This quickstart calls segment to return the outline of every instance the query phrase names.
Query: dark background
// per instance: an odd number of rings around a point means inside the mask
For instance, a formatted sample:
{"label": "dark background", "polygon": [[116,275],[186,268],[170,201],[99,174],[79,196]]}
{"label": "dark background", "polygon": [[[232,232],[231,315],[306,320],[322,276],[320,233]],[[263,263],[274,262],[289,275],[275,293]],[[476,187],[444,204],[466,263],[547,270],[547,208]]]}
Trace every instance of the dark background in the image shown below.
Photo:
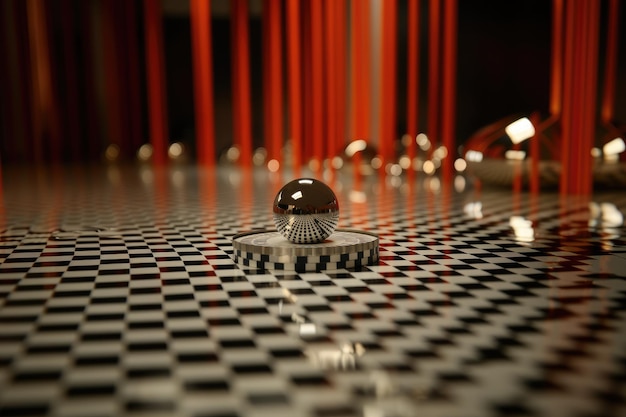
{"label": "dark background", "polygon": [[[552,2],[548,0],[460,0],[458,4],[457,110],[456,131],[457,143],[461,144],[478,129],[507,116],[539,111],[546,116],[549,102]],[[182,141],[194,148],[194,113],[191,41],[187,0],[164,0],[162,4],[170,141]],[[79,115],[80,135],[80,160],[99,159],[112,137],[105,113],[111,110],[99,95],[95,103],[86,99],[85,90],[102,91],[102,39],[94,36],[93,63],[78,60],[79,67],[75,80],[79,87],[81,98]],[[218,155],[232,143],[230,28],[227,0],[213,0],[214,12],[212,23],[216,136],[216,150]],[[15,36],[6,36],[12,25],[2,27],[4,44],[2,52],[2,92],[0,100],[0,157],[4,163],[31,161],[31,154],[23,126],[15,123],[15,111],[21,97],[16,96],[15,63],[15,53],[29,43],[22,41],[10,46],[6,42],[16,41]],[[262,67],[260,1],[252,0],[251,5],[250,30],[251,92],[253,107],[253,138],[255,147],[263,145]],[[404,134],[406,93],[406,16],[407,0],[399,0],[398,45],[397,138]],[[428,0],[421,2],[421,34],[419,128],[425,131],[427,82]],[[620,31],[616,101],[616,118],[623,121],[626,117],[626,40],[623,26]],[[90,3],[72,0],[50,0],[49,32],[52,45],[59,44],[62,36],[63,12],[55,7],[66,2],[78,9]],[[139,90],[141,97],[141,134],[126,151],[125,158],[132,158],[137,146],[148,141],[147,106],[145,76],[142,72]],[[602,93],[607,2],[602,2],[598,74],[599,79],[598,102]],[[141,1],[133,0],[137,18],[138,61],[142,71],[145,67]],[[62,59],[57,59],[55,84],[60,108],[67,105],[65,94],[72,80],[63,81]],[[5,0],[0,8],[1,22],[10,23],[14,16],[5,14],[10,3],[19,8],[25,3],[18,0]],[[75,43],[80,44],[87,35],[80,29],[83,22],[73,21],[77,28]],[[93,0],[97,14],[108,0]],[[94,108],[98,120],[88,122],[90,108]],[[68,153],[63,159],[69,161],[78,158]],[[619,21],[623,22],[624,8],[622,4]],[[84,85],[91,79],[100,86]],[[91,70],[96,76],[87,77]]]}

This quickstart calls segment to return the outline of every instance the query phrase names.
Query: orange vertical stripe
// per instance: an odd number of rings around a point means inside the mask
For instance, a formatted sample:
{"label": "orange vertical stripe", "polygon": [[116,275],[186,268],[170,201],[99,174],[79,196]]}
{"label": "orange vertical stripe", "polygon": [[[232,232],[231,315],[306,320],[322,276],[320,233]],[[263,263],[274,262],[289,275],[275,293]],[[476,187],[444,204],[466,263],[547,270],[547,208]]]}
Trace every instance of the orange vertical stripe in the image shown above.
{"label": "orange vertical stripe", "polygon": [[552,37],[551,60],[550,114],[553,116],[560,116],[562,110],[563,90],[563,76],[564,72],[563,61],[563,35],[564,25],[563,21],[564,13],[564,7],[563,0],[553,0],[552,15]]}
{"label": "orange vertical stripe", "polygon": [[370,34],[370,13],[369,0],[353,0],[351,4],[351,67],[350,71],[351,91],[351,118],[350,135],[351,139],[364,139],[369,141],[371,139],[370,122],[371,91]]}
{"label": "orange vertical stripe", "polygon": [[302,95],[301,78],[301,50],[300,41],[301,37],[300,32],[300,4],[298,0],[287,0],[286,4],[287,32],[287,66],[288,72],[287,76],[288,84],[289,115],[290,119],[289,128],[289,135],[292,142],[293,158],[293,164],[296,171],[300,168],[302,161],[301,148],[302,150],[302,108],[301,99]]}
{"label": "orange vertical stripe", "polygon": [[358,0],[352,0],[350,7],[350,42],[349,49],[350,53],[349,74],[350,91],[349,104],[349,116],[348,135],[349,141],[356,139],[357,129],[358,131],[357,109],[358,105],[357,96],[357,69],[359,66],[357,61],[359,56],[357,49],[357,36],[359,36],[360,30],[360,23],[358,19],[358,6],[362,2]]}
{"label": "orange vertical stripe", "polygon": [[283,110],[282,97],[283,93],[282,82],[283,75],[282,66],[282,58],[281,35],[282,21],[281,4],[279,0],[265,0],[263,5],[266,20],[265,23],[265,34],[267,38],[265,41],[266,53],[265,60],[266,64],[264,77],[266,82],[265,91],[267,110],[265,124],[266,122],[266,144],[268,151],[268,158],[279,160],[282,145],[283,135]]}
{"label": "orange vertical stripe", "polygon": [[431,142],[435,143],[439,141],[439,106],[440,82],[439,78],[440,70],[440,0],[431,0],[429,4],[429,36],[428,59],[428,96],[427,100],[428,104],[427,129],[427,133],[430,138]]}
{"label": "orange vertical stripe", "polygon": [[263,135],[264,145],[267,151],[268,160],[272,160],[272,133],[270,120],[271,116],[270,101],[271,96],[270,73],[271,69],[270,46],[269,36],[271,23],[269,16],[269,0],[263,0],[261,20],[262,24],[261,42],[262,54],[262,79],[263,93],[262,98],[263,102],[262,106],[263,118]]}
{"label": "orange vertical stripe", "polygon": [[562,194],[568,194],[589,195],[592,191],[592,161],[589,153],[593,144],[595,128],[595,115],[598,49],[598,28],[600,13],[598,3],[592,0],[568,3],[566,10],[566,29],[564,93],[563,100],[564,109],[562,119],[563,145],[562,166],[560,190]]}
{"label": "orange vertical stripe", "polygon": [[584,167],[581,192],[586,195],[591,194],[593,189],[592,178],[592,160],[590,156],[590,151],[593,147],[595,138],[597,91],[598,53],[600,8],[599,2],[592,0],[588,0],[586,17],[588,20],[588,47],[585,54],[584,63],[587,67],[585,97],[583,101],[585,108],[585,130],[583,139],[584,141],[581,147],[581,163]]}
{"label": "orange vertical stripe", "polygon": [[[313,128],[313,92],[312,81],[313,77],[312,54],[312,20],[311,13],[302,12],[302,25],[301,32],[303,36],[301,44],[302,46],[302,57],[301,61],[303,74],[302,91],[303,96],[302,103],[302,146],[301,153],[305,161],[310,160],[314,154],[314,143],[312,130]],[[313,0],[307,0],[302,3],[303,10],[309,11]]]}
{"label": "orange vertical stripe", "polygon": [[168,127],[166,95],[162,24],[162,14],[160,0],[144,0],[144,22],[146,49],[146,70],[147,82],[150,141],[154,149],[153,162],[157,165],[163,165],[167,159],[167,143]]}
{"label": "orange vertical stripe", "polygon": [[571,166],[577,168],[570,170],[568,178],[568,193],[573,194],[577,194],[581,184],[581,178],[583,167],[576,166],[580,160],[580,147],[583,141],[584,105],[580,100],[584,97],[585,83],[585,66],[583,60],[583,52],[586,48],[586,43],[587,39],[586,34],[586,21],[583,11],[583,6],[580,2],[575,2],[571,5],[574,9],[574,36],[570,39],[573,43],[573,74],[572,83],[570,86],[573,90],[572,112],[569,141],[570,141],[569,154]]}
{"label": "orange vertical stripe", "polygon": [[316,0],[311,0],[310,5],[311,31],[311,79],[312,125],[311,124],[313,153],[311,156],[320,163],[320,168],[323,159],[324,147],[324,104],[323,100],[324,96],[324,86],[323,82],[325,71],[323,64],[323,41],[324,37],[323,30],[324,26],[323,21],[322,1]]}
{"label": "orange vertical stripe", "polygon": [[211,33],[211,15],[210,0],[191,0],[190,7],[190,19],[193,54],[192,53],[193,62],[195,113],[196,139],[197,159],[199,164],[205,166],[213,166],[215,162],[215,148],[214,117],[212,58]]}
{"label": "orange vertical stripe", "polygon": [[570,164],[572,161],[570,156],[572,128],[571,130],[573,90],[572,85],[574,59],[573,61],[574,47],[573,43],[574,29],[574,7],[573,3],[569,3],[565,9],[565,28],[563,60],[563,105],[561,119],[562,148],[561,163],[560,191],[563,196],[569,192],[570,178]]}
{"label": "orange vertical stripe", "polygon": [[379,144],[381,156],[385,162],[390,162],[394,156],[394,151],[396,131],[396,69],[397,47],[396,43],[397,37],[396,31],[397,27],[397,0],[388,0],[382,3],[382,42],[381,46],[382,50],[381,77],[381,88],[379,108],[380,120],[380,127]]}
{"label": "orange vertical stripe", "polygon": [[[583,158],[583,148],[587,142],[588,120],[587,114],[589,110],[588,95],[589,87],[588,83],[589,77],[589,68],[587,64],[587,52],[589,49],[589,40],[590,21],[588,13],[587,0],[583,0],[579,5],[578,20],[578,31],[581,41],[575,45],[578,47],[577,62],[579,78],[576,85],[579,86],[576,92],[578,102],[574,104],[578,115],[574,117],[576,122],[577,120],[575,141],[572,148],[574,151],[575,161],[580,162],[581,166],[576,171],[575,194],[580,194],[585,187],[585,179],[587,171],[587,167]],[[589,155],[590,148],[585,152]]]}
{"label": "orange vertical stripe", "polygon": [[234,141],[240,150],[240,162],[242,166],[252,166],[252,135],[250,77],[248,11],[248,5],[247,0],[232,0],[231,5],[231,32],[233,47],[232,58],[233,91],[234,95],[233,104],[234,108],[233,117],[235,137]]}
{"label": "orange vertical stripe", "polygon": [[[584,5],[580,2],[575,2],[575,21],[574,25],[576,29],[574,33],[574,68],[572,85],[574,97],[572,117],[572,128],[570,149],[574,167],[579,159],[580,150],[579,148],[583,142],[585,117],[584,119],[585,102],[580,101],[584,98],[586,87],[586,66],[584,62],[584,52],[587,48],[587,20],[584,14]],[[582,167],[578,167],[571,171],[571,179],[570,192],[578,193],[574,190],[580,186],[581,181]]]}
{"label": "orange vertical stripe", "polygon": [[325,32],[325,48],[324,52],[325,60],[324,70],[325,78],[326,130],[325,135],[326,154],[328,154],[336,142],[337,128],[337,88],[336,65],[336,43],[337,35],[336,31],[335,4],[335,0],[326,0],[324,4],[325,8],[324,13],[326,31]]}
{"label": "orange vertical stripe", "polygon": [[419,72],[419,8],[420,4],[419,0],[408,0],[407,33],[408,40],[407,55],[407,133],[411,138],[408,149],[408,155],[412,161],[416,154],[416,145],[415,138],[418,132],[418,124]]}
{"label": "orange vertical stripe", "polygon": [[262,24],[261,42],[262,54],[262,81],[263,91],[262,98],[263,102],[262,106],[263,120],[263,138],[264,146],[267,151],[267,157],[268,161],[273,159],[273,150],[272,152],[273,142],[271,121],[271,111],[270,107],[272,90],[271,89],[270,76],[271,66],[270,41],[269,39],[271,23],[270,21],[269,0],[263,0],[261,20]]}
{"label": "orange vertical stripe", "polygon": [[237,122],[241,119],[240,110],[241,107],[239,103],[240,99],[240,83],[237,82],[237,78],[236,71],[240,64],[238,62],[239,55],[237,51],[237,46],[236,38],[237,38],[235,18],[237,3],[234,1],[230,3],[231,9],[230,33],[231,39],[231,49],[230,53],[231,57],[231,64],[230,68],[231,84],[232,109],[233,145],[240,149],[241,145],[239,143],[241,135],[241,125]]}
{"label": "orange vertical stripe", "polygon": [[285,139],[284,124],[284,99],[283,95],[284,89],[283,50],[283,42],[282,42],[284,31],[283,14],[280,0],[270,0],[272,3],[270,17],[272,24],[270,38],[270,46],[272,53],[272,60],[271,81],[273,90],[272,97],[272,110],[273,142],[274,158],[280,160]]}
{"label": "orange vertical stripe", "polygon": [[337,154],[341,149],[345,143],[347,132],[347,82],[346,78],[347,74],[347,61],[346,63],[347,51],[346,45],[347,31],[346,24],[347,6],[345,0],[338,0],[334,2],[336,9],[335,15],[337,30],[336,48],[335,52],[336,56],[336,73],[337,95],[337,120],[338,118],[336,141],[333,148],[328,150],[328,156],[331,157]]}
{"label": "orange vertical stripe", "polygon": [[444,29],[443,44],[443,56],[442,67],[443,71],[442,88],[442,112],[441,141],[448,151],[448,155],[442,162],[442,171],[444,182],[451,179],[453,174],[453,161],[456,150],[456,86],[457,64],[457,0],[445,0],[443,18]]}

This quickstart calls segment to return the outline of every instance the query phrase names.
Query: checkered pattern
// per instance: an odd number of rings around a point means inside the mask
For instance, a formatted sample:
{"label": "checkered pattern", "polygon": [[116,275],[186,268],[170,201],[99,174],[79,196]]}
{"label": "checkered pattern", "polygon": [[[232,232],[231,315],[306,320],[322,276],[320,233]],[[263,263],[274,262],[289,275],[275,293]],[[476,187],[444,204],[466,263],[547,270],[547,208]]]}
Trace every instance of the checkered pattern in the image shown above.
{"label": "checkered pattern", "polygon": [[264,255],[244,251],[237,249],[234,250],[234,260],[238,264],[248,268],[276,270],[289,270],[299,272],[318,272],[332,270],[351,268],[358,268],[369,265],[375,264],[378,260],[378,248],[375,249],[358,251],[336,255],[319,256],[315,257],[307,256],[299,256],[295,258],[294,262],[281,262],[277,259],[273,259],[268,255]]}
{"label": "checkered pattern", "polygon": [[233,261],[232,236],[243,231],[272,228],[271,198],[282,184],[264,171],[249,177],[239,171],[205,171],[175,166],[166,172],[111,166],[104,170],[96,169],[43,173],[15,169],[4,172],[3,225],[0,237],[0,416],[105,416],[138,415],[287,417],[460,416],[625,416],[626,407],[626,246],[623,214],[626,210],[625,193],[595,195],[591,201],[567,201],[549,193],[538,198],[501,191],[455,190],[418,178],[414,183],[366,180],[359,189],[341,176],[332,184],[343,206],[339,227],[376,231],[380,238],[380,259],[377,265],[320,272],[271,271],[241,267]]}
{"label": "checkered pattern", "polygon": [[287,241],[278,231],[260,231],[244,233],[233,237],[233,243],[234,259],[236,263],[247,268],[278,270],[289,270],[299,272],[315,272],[351,268],[356,268],[377,264],[379,259],[378,238],[375,234],[361,231],[341,230],[336,230],[327,242],[310,244],[297,244]]}

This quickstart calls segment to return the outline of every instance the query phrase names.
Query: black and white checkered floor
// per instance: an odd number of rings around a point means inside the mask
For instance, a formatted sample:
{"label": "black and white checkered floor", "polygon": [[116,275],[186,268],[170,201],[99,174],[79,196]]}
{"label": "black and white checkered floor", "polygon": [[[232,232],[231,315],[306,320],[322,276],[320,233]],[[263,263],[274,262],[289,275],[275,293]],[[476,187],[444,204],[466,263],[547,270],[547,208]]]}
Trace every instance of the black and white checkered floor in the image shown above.
{"label": "black and white checkered floor", "polygon": [[97,416],[384,417],[451,416],[626,416],[626,193],[598,194],[589,199],[561,199],[557,194],[515,195],[508,191],[462,190],[462,181],[448,187],[435,178],[366,180],[356,185],[349,174],[329,179],[342,205],[340,227],[376,232],[380,238],[380,263],[359,269],[300,273],[244,269],[233,262],[232,236],[242,231],[272,228],[271,205],[274,194],[289,178],[223,168],[214,172],[182,166],[159,172],[145,167],[112,167],[41,171],[5,168],[0,243],[0,416]]}

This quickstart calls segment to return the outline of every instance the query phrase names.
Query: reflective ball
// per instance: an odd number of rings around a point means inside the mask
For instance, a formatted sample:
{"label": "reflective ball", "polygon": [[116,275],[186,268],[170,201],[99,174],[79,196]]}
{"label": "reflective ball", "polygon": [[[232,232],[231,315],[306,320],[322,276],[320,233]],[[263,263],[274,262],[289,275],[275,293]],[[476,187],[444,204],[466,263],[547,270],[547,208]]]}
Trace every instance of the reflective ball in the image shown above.
{"label": "reflective ball", "polygon": [[333,233],[338,223],[339,217],[339,206],[337,198],[331,188],[319,180],[308,178],[300,178],[292,181],[283,186],[274,199],[273,208],[273,215],[276,228],[285,238],[294,243],[305,244],[322,242]]}

